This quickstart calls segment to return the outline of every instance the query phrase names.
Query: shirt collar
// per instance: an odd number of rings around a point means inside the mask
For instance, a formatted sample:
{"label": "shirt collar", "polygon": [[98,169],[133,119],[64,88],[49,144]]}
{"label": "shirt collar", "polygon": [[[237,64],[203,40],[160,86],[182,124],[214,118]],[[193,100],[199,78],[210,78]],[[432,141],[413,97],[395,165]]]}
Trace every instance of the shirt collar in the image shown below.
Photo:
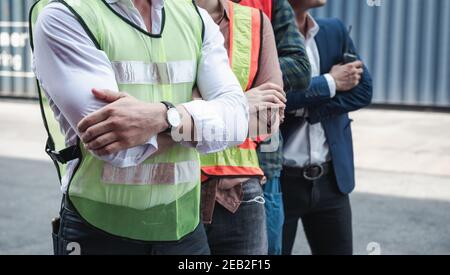
{"label": "shirt collar", "polygon": [[320,30],[320,27],[314,18],[309,14],[307,16],[307,24],[308,28],[306,38],[307,40],[312,39],[314,39]]}
{"label": "shirt collar", "polygon": [[[119,2],[121,2],[128,5],[130,7],[134,7],[132,0],[106,0],[106,3],[111,4],[116,4]],[[162,9],[164,5],[164,0],[151,0],[153,8],[158,9]]]}

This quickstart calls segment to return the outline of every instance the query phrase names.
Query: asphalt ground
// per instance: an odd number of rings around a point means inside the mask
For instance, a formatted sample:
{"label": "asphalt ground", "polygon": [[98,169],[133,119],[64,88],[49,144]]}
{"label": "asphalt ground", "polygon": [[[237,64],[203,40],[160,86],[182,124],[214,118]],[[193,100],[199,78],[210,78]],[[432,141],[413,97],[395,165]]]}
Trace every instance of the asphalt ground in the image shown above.
{"label": "asphalt ground", "polygon": [[[351,196],[353,212],[354,234],[354,246],[356,254],[423,254],[427,255],[442,254],[450,255],[450,114],[375,110],[365,110],[352,114],[357,172],[357,189]],[[52,254],[52,245],[50,233],[50,223],[52,218],[57,216],[61,197],[58,180],[53,165],[43,151],[46,136],[41,121],[38,105],[33,103],[0,102],[0,254]],[[294,250],[294,254],[310,254],[300,223],[298,236]]]}

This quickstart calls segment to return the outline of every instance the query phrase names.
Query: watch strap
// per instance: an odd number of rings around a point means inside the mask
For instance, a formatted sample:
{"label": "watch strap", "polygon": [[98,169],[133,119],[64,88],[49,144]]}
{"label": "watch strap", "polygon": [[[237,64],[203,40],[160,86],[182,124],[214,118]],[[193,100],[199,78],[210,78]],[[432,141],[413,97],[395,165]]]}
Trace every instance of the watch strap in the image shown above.
{"label": "watch strap", "polygon": [[[168,112],[171,109],[176,108],[175,105],[170,102],[166,101],[161,101],[161,103],[165,105],[167,109]],[[169,118],[166,118],[168,125],[169,125],[167,129],[161,133],[167,134],[165,133],[170,133],[173,127],[169,120],[167,119]]]}

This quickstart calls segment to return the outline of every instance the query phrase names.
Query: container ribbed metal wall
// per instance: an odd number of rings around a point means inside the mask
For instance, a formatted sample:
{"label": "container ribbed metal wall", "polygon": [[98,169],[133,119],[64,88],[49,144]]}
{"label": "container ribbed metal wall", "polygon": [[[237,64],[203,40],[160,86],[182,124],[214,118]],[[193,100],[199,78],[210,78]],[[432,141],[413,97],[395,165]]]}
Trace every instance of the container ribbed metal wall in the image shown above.
{"label": "container ribbed metal wall", "polygon": [[[313,11],[314,15],[321,17],[337,17],[341,19],[348,25],[353,26],[352,36],[362,57],[372,73],[374,80],[374,102],[378,103],[450,107],[450,0],[329,0],[327,6]],[[27,29],[27,23],[28,9],[35,0],[0,0],[0,96],[36,97],[35,85],[31,71],[31,59]]]}
{"label": "container ribbed metal wall", "polygon": [[0,96],[25,97],[37,97],[34,78],[31,68],[31,52],[29,47],[28,20],[28,12],[34,0],[0,0]]}
{"label": "container ribbed metal wall", "polygon": [[450,0],[328,0],[328,5],[313,12],[316,17],[336,17],[341,19],[348,25],[353,25],[352,36],[360,54],[369,67],[374,79],[374,103],[446,107],[450,107]]}

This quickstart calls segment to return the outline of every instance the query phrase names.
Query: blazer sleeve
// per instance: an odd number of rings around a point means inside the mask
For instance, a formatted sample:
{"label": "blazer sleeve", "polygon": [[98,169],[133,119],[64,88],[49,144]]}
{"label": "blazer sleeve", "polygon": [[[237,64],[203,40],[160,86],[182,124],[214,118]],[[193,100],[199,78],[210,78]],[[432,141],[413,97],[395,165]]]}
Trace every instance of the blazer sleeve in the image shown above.
{"label": "blazer sleeve", "polygon": [[286,111],[288,112],[304,108],[309,108],[322,105],[331,101],[332,100],[329,86],[327,80],[324,75],[313,77],[310,86],[306,91],[302,92],[287,93],[287,104]]}
{"label": "blazer sleeve", "polygon": [[[366,107],[371,104],[373,95],[373,85],[371,76],[366,66],[364,66],[364,71],[359,85],[347,92],[338,92],[334,98],[324,104],[314,106],[309,108],[309,121],[311,124],[315,124],[339,115],[359,110],[360,109]],[[349,36],[345,27],[341,21],[337,21],[344,38],[348,39],[349,43],[349,47],[353,52],[357,52],[353,42]],[[357,57],[361,60],[360,56]]]}

